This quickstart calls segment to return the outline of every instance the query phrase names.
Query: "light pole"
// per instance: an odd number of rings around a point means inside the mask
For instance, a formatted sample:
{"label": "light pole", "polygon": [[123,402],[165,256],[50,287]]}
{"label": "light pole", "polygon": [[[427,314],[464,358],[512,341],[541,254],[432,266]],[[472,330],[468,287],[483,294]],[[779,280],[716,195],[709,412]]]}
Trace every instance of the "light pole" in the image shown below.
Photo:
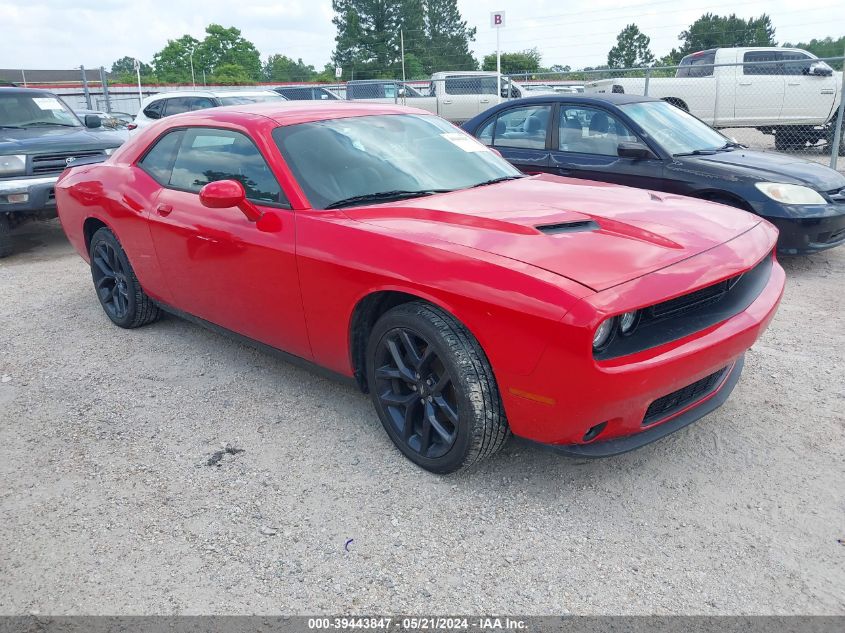
{"label": "light pole", "polygon": [[194,51],[193,47],[190,51],[189,56],[190,64],[192,79],[192,84],[195,89],[196,86],[194,71],[193,60],[192,60],[194,52]]}

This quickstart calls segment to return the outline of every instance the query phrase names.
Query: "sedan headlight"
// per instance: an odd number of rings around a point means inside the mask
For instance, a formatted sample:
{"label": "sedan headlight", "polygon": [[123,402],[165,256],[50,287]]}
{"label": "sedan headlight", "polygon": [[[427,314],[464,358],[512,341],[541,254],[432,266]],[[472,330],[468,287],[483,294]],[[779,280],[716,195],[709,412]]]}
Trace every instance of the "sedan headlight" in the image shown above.
{"label": "sedan headlight", "polygon": [[2,155],[0,158],[0,176],[24,175],[26,171],[26,155]]}
{"label": "sedan headlight", "polygon": [[765,182],[758,182],[754,186],[768,197],[783,204],[826,204],[825,199],[816,191],[808,187],[792,184]]}

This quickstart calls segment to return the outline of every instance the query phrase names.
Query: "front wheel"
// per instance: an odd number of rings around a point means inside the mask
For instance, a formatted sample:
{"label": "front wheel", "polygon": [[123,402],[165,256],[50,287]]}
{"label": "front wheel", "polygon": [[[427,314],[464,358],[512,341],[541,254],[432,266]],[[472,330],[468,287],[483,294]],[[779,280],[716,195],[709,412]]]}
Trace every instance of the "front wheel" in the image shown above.
{"label": "front wheel", "polygon": [[157,320],[160,315],[159,308],[144,292],[121,245],[113,233],[108,228],[101,228],[92,237],[89,250],[90,254],[92,278],[99,301],[110,320],[117,325],[124,328],[136,328]]}
{"label": "front wheel", "polygon": [[372,400],[386,432],[402,453],[419,466],[434,473],[450,473],[470,466],[498,451],[509,437],[510,433],[491,366],[479,344],[469,331],[451,315],[429,304],[415,301],[397,306],[384,314],[372,330],[367,351],[367,374]]}

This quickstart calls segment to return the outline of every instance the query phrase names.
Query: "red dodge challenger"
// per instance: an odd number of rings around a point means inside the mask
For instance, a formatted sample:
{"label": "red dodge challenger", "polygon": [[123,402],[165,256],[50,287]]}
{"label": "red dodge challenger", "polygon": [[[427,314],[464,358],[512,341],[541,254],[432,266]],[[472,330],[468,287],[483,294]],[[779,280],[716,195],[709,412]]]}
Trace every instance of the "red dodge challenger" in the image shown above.
{"label": "red dodge challenger", "polygon": [[403,454],[430,472],[446,473],[467,467],[496,452],[512,433],[577,456],[606,456],[634,449],[690,424],[724,402],[740,377],[744,354],[772,319],[784,288],[784,273],[773,255],[777,232],[766,220],[721,205],[661,193],[547,175],[525,177],[495,153],[443,120],[420,110],[379,104],[295,102],[224,107],[168,117],[130,140],[104,162],[68,168],[55,186],[59,215],[70,241],[90,265],[95,291],[108,317],[119,327],[132,328],[154,322],[165,309],[354,380],[370,396],[387,433]]}

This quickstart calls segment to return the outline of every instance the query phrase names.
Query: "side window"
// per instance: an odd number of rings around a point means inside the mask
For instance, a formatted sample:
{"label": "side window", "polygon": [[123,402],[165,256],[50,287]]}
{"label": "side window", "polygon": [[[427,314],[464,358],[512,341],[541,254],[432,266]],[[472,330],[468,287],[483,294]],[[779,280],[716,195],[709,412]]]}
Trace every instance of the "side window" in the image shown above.
{"label": "side window", "polygon": [[215,103],[209,98],[203,97],[193,97],[190,106],[191,111],[199,110],[204,109],[215,107]]}
{"label": "side window", "polygon": [[501,113],[496,120],[493,130],[492,146],[497,147],[503,147],[537,149],[544,149],[546,145],[546,137],[551,109],[550,105],[539,106],[533,105],[512,108]]}
{"label": "side window", "polygon": [[[491,77],[482,77],[480,80],[480,87],[479,94],[489,94],[496,95],[498,82],[496,77]],[[503,87],[507,87],[504,78],[502,82]]]}
{"label": "side window", "polygon": [[445,80],[445,91],[447,94],[454,95],[481,94],[481,79],[478,77],[452,77]]}
{"label": "side window", "polygon": [[157,119],[161,118],[163,114],[164,104],[165,99],[159,99],[152,102],[143,110],[143,114],[148,118],[153,119]]}
{"label": "side window", "polygon": [[139,162],[139,166],[159,183],[164,186],[168,185],[171,176],[171,172],[176,154],[181,140],[185,130],[177,130],[168,133],[158,140],[154,145]]}
{"label": "side window", "polygon": [[[752,64],[743,66],[743,75],[777,75],[782,74],[782,69],[780,64],[781,54],[776,51],[753,51],[744,53],[743,58],[744,63],[752,62]],[[762,62],[771,62],[769,63],[760,63]]]}
{"label": "side window", "polygon": [[489,146],[493,144],[493,132],[496,121],[496,116],[487,121],[477,133],[477,137],[479,141]]}
{"label": "side window", "polygon": [[165,100],[166,104],[163,116],[170,116],[190,111],[191,107],[191,97],[173,97]]}
{"label": "side window", "polygon": [[782,61],[783,74],[788,75],[801,75],[806,73],[814,60],[804,53],[790,51],[780,53]]}
{"label": "side window", "polygon": [[620,142],[638,142],[638,138],[625,125],[612,115],[602,110],[592,108],[569,106],[562,106],[560,110],[559,133],[559,151],[612,156],[617,156],[617,148]]}
{"label": "side window", "polygon": [[715,50],[685,56],[681,61],[680,65],[676,73],[676,77],[710,77],[714,75],[714,66],[716,54]]}
{"label": "side window", "polygon": [[185,132],[174,162],[169,184],[174,188],[197,192],[207,183],[220,180],[238,180],[244,187],[248,198],[254,201],[279,204],[287,204],[278,182],[259,151],[248,137],[236,131],[208,128],[189,128]]}

